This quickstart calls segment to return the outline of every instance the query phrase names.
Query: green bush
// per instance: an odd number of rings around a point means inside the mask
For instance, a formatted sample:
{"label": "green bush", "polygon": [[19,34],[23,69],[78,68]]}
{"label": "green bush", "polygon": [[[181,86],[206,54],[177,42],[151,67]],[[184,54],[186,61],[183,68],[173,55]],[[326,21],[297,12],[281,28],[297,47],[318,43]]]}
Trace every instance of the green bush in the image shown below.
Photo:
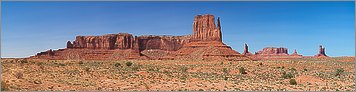
{"label": "green bush", "polygon": [[223,68],[223,72],[226,74],[230,73],[229,72],[227,68]]}
{"label": "green bush", "polygon": [[18,61],[21,63],[27,63],[29,62],[25,59],[22,59]]}
{"label": "green bush", "polygon": [[290,79],[289,81],[290,85],[297,85],[297,83],[295,79]]}
{"label": "green bush", "polygon": [[117,67],[121,67],[121,64],[119,63],[115,63],[114,66]]}
{"label": "green bush", "polygon": [[297,70],[294,68],[290,68],[290,70],[295,71]]}
{"label": "green bush", "polygon": [[130,66],[134,63],[131,62],[126,62],[126,66]]}
{"label": "green bush", "polygon": [[182,67],[179,69],[183,72],[187,72],[188,68],[186,67]]}
{"label": "green bush", "polygon": [[224,77],[224,80],[228,80],[228,77]]}
{"label": "green bush", "polygon": [[242,67],[240,67],[239,70],[240,73],[243,74],[247,74],[246,70]]}
{"label": "green bush", "polygon": [[84,64],[83,61],[79,61],[79,64]]}
{"label": "green bush", "polygon": [[294,77],[292,73],[289,72],[288,74],[285,72],[284,71],[281,77],[285,79],[289,79]]}
{"label": "green bush", "polygon": [[3,81],[1,81],[1,91],[9,91],[9,86]]}
{"label": "green bush", "polygon": [[139,70],[139,67],[135,66],[137,67],[132,67],[132,70],[137,71]]}
{"label": "green bush", "polygon": [[339,76],[344,73],[344,69],[342,68],[338,68],[337,70],[336,68],[335,75],[335,76]]}

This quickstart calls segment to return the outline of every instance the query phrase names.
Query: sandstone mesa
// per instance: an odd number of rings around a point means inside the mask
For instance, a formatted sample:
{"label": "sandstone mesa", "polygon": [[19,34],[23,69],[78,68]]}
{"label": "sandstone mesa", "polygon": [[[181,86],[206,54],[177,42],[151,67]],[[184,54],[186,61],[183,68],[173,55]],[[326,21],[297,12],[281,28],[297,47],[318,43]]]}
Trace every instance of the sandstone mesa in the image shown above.
{"label": "sandstone mesa", "polygon": [[[219,16],[216,21],[214,15],[207,14],[205,15],[198,15],[194,17],[192,29],[193,33],[191,35],[177,36],[158,36],[154,35],[142,36],[133,36],[132,34],[126,33],[110,34],[99,36],[77,36],[74,41],[68,41],[65,49],[52,50],[52,49],[47,51],[38,53],[30,58],[48,59],[64,60],[69,59],[92,60],[115,60],[132,59],[155,60],[172,60],[176,59],[181,60],[281,60],[288,59],[303,58],[303,56],[298,54],[295,49],[293,54],[288,54],[288,49],[282,47],[278,48],[274,47],[267,47],[253,54],[249,52],[247,44],[244,45],[244,52],[241,54],[222,42],[222,34]],[[319,53],[313,57],[328,57],[325,53],[325,49],[320,44]]]}

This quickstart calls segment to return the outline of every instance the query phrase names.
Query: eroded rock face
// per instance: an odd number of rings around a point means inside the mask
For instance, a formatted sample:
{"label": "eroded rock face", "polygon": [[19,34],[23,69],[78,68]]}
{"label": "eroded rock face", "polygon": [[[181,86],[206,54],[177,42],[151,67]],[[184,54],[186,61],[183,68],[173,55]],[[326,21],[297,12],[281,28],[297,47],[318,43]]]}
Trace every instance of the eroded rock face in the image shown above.
{"label": "eroded rock face", "polygon": [[316,56],[315,54],[315,57],[328,57],[325,53],[325,47],[324,49],[322,45],[320,45],[319,48],[319,52]]}
{"label": "eroded rock face", "polygon": [[248,45],[246,44],[244,44],[244,50],[243,55],[249,56],[254,55],[248,51]]}
{"label": "eroded rock face", "polygon": [[140,36],[138,37],[139,47],[140,51],[147,50],[155,49],[171,51],[175,51],[179,49],[186,43],[190,41],[190,36],[156,36],[151,35],[147,36]]}
{"label": "eroded rock face", "polygon": [[[112,34],[100,36],[77,36],[74,42],[72,47],[75,48],[80,48],[97,49],[129,49],[133,48],[134,40],[133,36],[130,34],[124,33],[120,33],[118,34]],[[67,47],[71,47],[70,44],[67,43]]]}
{"label": "eroded rock face", "polygon": [[206,14],[208,15],[199,15],[195,16],[193,24],[193,33],[192,37],[193,41],[220,41],[221,43],[222,39],[221,29],[220,22],[220,18],[217,19],[217,27],[215,24],[215,20],[213,15]]}
{"label": "eroded rock face", "polygon": [[262,50],[255,53],[255,55],[288,55],[288,51],[287,48],[279,47],[281,48],[271,47],[267,47]]}
{"label": "eroded rock face", "polygon": [[293,53],[292,52],[291,56],[301,56],[303,55],[299,55],[296,50],[296,48]]}

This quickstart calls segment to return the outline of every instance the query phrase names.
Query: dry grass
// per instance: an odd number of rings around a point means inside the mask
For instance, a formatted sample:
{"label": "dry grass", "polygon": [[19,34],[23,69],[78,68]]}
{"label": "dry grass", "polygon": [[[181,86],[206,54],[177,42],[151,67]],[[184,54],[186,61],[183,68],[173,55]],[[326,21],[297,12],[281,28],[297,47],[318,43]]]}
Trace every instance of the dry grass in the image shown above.
{"label": "dry grass", "polygon": [[[105,61],[47,60],[29,60],[17,62],[13,59],[2,59],[2,83],[5,82],[7,90],[18,91],[22,90],[35,91],[53,90],[60,91],[66,91],[75,90],[86,91],[90,90],[111,91],[122,91],[126,90],[135,91],[135,90],[142,91],[152,90],[169,91],[222,91],[280,91],[284,90],[293,91],[346,91],[355,91],[354,70],[354,58],[342,57],[344,58],[334,58],[326,60],[314,59],[302,59],[286,61],[190,61],[168,60],[133,60],[111,61]],[[295,79],[297,84],[292,86],[289,78]],[[126,62],[133,62],[128,66]]]}

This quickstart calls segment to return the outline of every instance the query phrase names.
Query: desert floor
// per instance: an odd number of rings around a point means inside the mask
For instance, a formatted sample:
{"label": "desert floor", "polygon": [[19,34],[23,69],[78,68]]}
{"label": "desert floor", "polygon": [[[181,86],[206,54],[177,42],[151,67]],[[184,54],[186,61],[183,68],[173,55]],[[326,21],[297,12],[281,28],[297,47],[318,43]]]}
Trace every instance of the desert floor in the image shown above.
{"label": "desert floor", "polygon": [[[21,91],[19,90],[36,91],[52,90],[59,91],[70,91],[74,90],[87,91],[91,90],[110,91],[145,91],[149,90],[170,91],[239,91],[296,91],[355,91],[355,58],[347,57],[335,57],[328,59],[319,59],[313,58],[282,61],[190,61],[168,60],[132,60],[110,61],[97,61],[65,60],[45,60],[1,59],[2,71],[2,90]],[[296,84],[289,83],[296,79]],[[245,69],[246,74],[242,74]],[[128,66],[130,61],[132,65]]]}

